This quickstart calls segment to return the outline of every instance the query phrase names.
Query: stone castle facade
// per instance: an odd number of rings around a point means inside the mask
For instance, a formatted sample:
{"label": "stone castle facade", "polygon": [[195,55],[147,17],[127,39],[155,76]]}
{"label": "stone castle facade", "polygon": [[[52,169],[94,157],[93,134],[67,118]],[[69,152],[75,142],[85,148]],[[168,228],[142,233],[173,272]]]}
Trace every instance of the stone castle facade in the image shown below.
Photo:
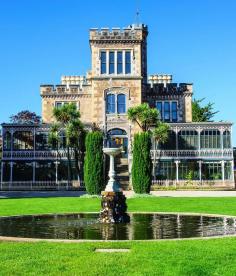
{"label": "stone castle facade", "polygon": [[[71,102],[75,102],[81,114],[81,119],[88,129],[95,123],[104,132],[104,143],[115,146],[123,146],[124,153],[121,159],[121,167],[126,167],[126,173],[121,171],[125,176],[128,183],[130,182],[129,175],[132,164],[132,141],[134,133],[140,130],[137,126],[132,124],[127,117],[127,109],[147,101],[150,106],[158,108],[162,120],[170,123],[171,129],[168,142],[160,147],[153,146],[151,154],[154,159],[155,172],[153,176],[153,184],[158,185],[178,185],[186,183],[186,179],[189,179],[188,172],[192,173],[191,181],[197,185],[207,184],[230,187],[234,186],[233,169],[233,154],[231,142],[232,123],[227,122],[213,123],[192,123],[192,105],[193,85],[189,83],[172,83],[172,75],[161,74],[147,75],[147,43],[148,29],[146,25],[131,25],[124,29],[114,28],[90,29],[89,38],[91,53],[91,70],[87,72],[86,76],[62,76],[60,85],[51,85],[45,84],[40,86],[40,93],[42,100],[42,116],[43,124],[39,126],[20,126],[9,124],[3,124],[3,136],[5,140],[3,151],[2,175],[1,180],[3,186],[8,182],[14,182],[14,166],[19,162],[32,163],[32,185],[37,182],[37,169],[43,161],[52,162],[52,169],[55,165],[56,156],[53,151],[45,148],[37,149],[37,133],[44,133],[47,137],[48,128],[53,121],[53,108]],[[32,146],[22,149],[14,148],[14,139],[20,139],[19,135],[15,138],[14,133],[22,130],[32,136]],[[49,181],[58,183],[58,175],[49,176]]]}

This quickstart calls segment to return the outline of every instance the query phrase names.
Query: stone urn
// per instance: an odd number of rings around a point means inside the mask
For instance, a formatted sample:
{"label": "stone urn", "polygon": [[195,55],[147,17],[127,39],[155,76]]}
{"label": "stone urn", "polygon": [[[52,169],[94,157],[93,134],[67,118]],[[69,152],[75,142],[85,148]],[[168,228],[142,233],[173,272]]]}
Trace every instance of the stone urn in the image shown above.
{"label": "stone urn", "polygon": [[101,200],[101,205],[102,209],[100,213],[99,221],[103,223],[120,223],[129,222],[129,217],[126,212],[127,211],[126,198],[123,193],[121,189],[120,185],[116,178],[115,165],[115,156],[121,154],[122,148],[103,148],[103,152],[108,155],[109,155],[110,161],[109,175],[109,179],[104,191],[101,192],[102,199]]}

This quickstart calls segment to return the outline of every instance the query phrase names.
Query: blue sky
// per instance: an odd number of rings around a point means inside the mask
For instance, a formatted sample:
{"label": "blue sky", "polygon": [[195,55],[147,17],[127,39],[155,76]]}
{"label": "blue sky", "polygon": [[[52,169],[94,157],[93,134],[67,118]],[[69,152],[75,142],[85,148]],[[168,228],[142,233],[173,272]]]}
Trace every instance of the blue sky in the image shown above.
{"label": "blue sky", "polygon": [[[175,82],[194,82],[195,98],[201,98],[206,97],[206,101],[215,102],[215,109],[221,111],[215,116],[215,120],[235,121],[236,111],[235,103],[236,77],[236,0],[230,0],[155,0],[133,0],[129,1],[117,0],[86,1],[72,0],[22,0],[0,1],[0,84],[0,122],[9,122],[9,116],[23,109],[28,109],[41,114],[41,102],[39,94],[39,84],[59,84],[61,75],[70,75],[85,74],[90,68],[90,51],[88,39],[88,30],[92,27],[124,27],[136,21],[135,14],[138,6],[140,11],[140,22],[147,24],[149,28],[148,47],[148,73],[166,73],[173,74]],[[236,146],[236,133],[233,140]]]}

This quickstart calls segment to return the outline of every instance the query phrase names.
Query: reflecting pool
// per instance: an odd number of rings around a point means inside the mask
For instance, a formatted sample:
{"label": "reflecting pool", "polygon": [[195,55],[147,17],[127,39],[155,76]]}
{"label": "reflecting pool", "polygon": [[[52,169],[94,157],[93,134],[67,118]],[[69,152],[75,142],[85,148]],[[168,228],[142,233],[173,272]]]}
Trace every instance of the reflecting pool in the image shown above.
{"label": "reflecting pool", "polygon": [[140,213],[130,214],[130,223],[108,224],[103,224],[98,222],[99,214],[88,214],[83,213],[79,214],[47,215],[25,216],[5,217],[0,217],[0,236],[52,239],[101,240],[147,240],[204,237],[229,235],[236,234],[236,218],[211,216],[207,216],[175,214]]}

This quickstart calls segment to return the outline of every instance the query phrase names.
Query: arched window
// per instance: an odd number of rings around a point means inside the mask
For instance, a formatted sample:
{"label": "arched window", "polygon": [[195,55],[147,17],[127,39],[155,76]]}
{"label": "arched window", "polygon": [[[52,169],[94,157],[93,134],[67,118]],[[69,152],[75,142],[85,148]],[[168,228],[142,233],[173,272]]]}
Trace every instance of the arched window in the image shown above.
{"label": "arched window", "polygon": [[196,131],[192,130],[183,130],[178,133],[178,145],[179,149],[185,150],[192,149],[194,150],[198,148],[198,133]]}
{"label": "arched window", "polygon": [[116,129],[112,129],[108,131],[108,135],[127,135],[126,131],[118,128],[114,128]]}
{"label": "arched window", "polygon": [[223,136],[223,147],[226,148],[231,148],[231,135],[229,131],[224,131]]}
{"label": "arched window", "polygon": [[106,111],[108,114],[115,113],[115,95],[113,94],[109,94],[108,96],[107,94],[106,101]]}
{"label": "arched window", "polygon": [[3,140],[4,142],[3,146],[4,150],[10,150],[11,148],[11,135],[9,131],[7,131],[4,135]]}
{"label": "arched window", "polygon": [[220,143],[221,145],[220,139],[221,141],[220,135],[220,131],[216,130],[203,130],[201,133],[201,148],[220,148]]}
{"label": "arched window", "polygon": [[122,114],[120,113],[125,113],[126,111],[126,98],[124,94],[118,94],[117,97],[117,113]]}

